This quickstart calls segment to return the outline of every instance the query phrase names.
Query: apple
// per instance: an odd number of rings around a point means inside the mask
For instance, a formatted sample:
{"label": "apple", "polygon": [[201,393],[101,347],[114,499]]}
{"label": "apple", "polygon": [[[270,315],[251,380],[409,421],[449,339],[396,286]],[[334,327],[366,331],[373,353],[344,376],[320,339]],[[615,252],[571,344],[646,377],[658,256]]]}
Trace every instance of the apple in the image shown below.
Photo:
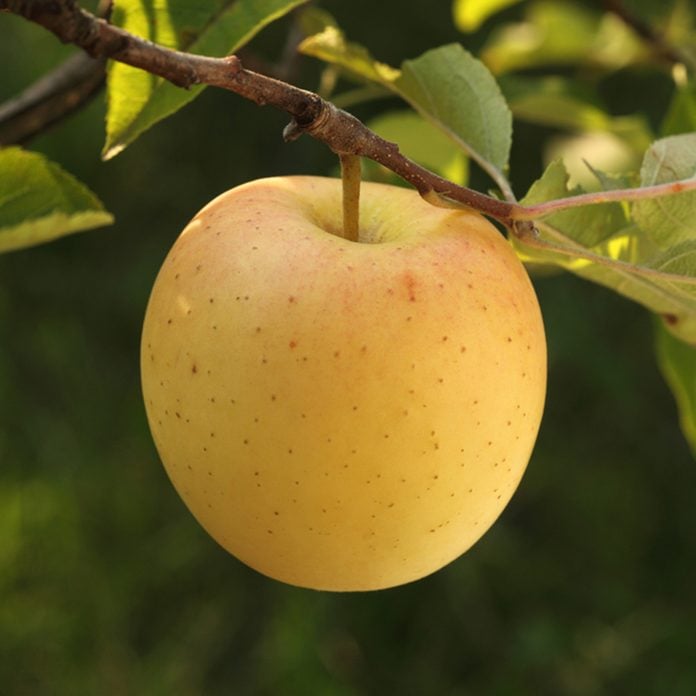
{"label": "apple", "polygon": [[546,344],[539,305],[527,274],[505,237],[478,213],[432,207],[411,190],[374,183],[362,184],[359,242],[341,238],[341,180],[315,177],[281,177],[253,181],[222,194],[195,215],[171,249],[156,279],[144,319],[141,362],[144,399],[154,441],[169,477],[191,512],[216,541],[240,560],[267,576],[301,587],[339,591],[387,588],[426,576],[458,557],[483,535],[508,503],[528,463],[540,424],[546,388]]}

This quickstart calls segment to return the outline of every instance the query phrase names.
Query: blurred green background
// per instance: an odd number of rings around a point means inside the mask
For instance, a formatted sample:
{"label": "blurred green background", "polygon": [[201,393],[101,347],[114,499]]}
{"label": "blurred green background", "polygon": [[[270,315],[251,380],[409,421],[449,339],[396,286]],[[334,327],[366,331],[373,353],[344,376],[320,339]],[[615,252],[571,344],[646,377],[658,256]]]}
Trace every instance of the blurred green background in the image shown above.
{"label": "blurred green background", "polygon": [[[366,594],[325,594],[285,586],[257,575],[221,550],[195,523],[167,480],[149,436],[139,390],[138,359],[140,325],[151,284],[167,250],[189,218],[212,197],[238,183],[266,175],[332,172],[334,156],[309,139],[282,145],[284,115],[251,105],[232,95],[209,89],[201,98],[108,163],[98,160],[103,140],[103,99],[31,144],[90,185],[116,216],[116,226],[0,257],[0,693],[4,695],[159,694],[191,695],[526,694],[643,694],[691,696],[696,692],[696,468],[680,433],[673,399],[654,365],[651,319],[642,309],[605,290],[567,275],[535,277],[549,340],[549,390],[545,419],[526,478],[501,519],[470,552],[433,576],[401,588]],[[370,47],[379,58],[394,63],[463,36],[452,27],[450,3],[431,3],[323,2],[352,38]],[[12,16],[0,16],[0,100],[9,97],[71,51],[40,30]],[[641,110],[656,120],[663,114],[656,95],[669,93],[663,74],[646,70],[614,77],[607,95],[617,112]],[[518,124],[512,162],[513,182],[519,194],[541,172],[541,145],[552,132]],[[280,21],[252,43],[252,50],[277,60],[288,26]],[[316,87],[317,65],[305,58],[299,82]],[[490,26],[465,40],[476,51]],[[373,104],[354,110],[365,119],[383,105]]]}

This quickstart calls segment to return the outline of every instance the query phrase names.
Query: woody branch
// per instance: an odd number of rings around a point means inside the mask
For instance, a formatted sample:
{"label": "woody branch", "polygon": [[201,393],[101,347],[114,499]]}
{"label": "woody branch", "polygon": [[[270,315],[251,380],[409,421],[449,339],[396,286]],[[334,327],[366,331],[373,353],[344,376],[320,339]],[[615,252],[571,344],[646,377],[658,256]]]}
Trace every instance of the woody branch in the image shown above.
{"label": "woody branch", "polygon": [[133,66],[159,76],[182,88],[203,84],[229,90],[260,105],[269,105],[289,113],[292,120],[283,133],[287,141],[306,133],[325,144],[338,155],[351,154],[369,158],[383,165],[413,185],[421,195],[440,194],[509,225],[518,206],[457,185],[432,173],[401,154],[397,145],[379,137],[356,118],[313,93],[277,79],[246,69],[237,56],[217,58],[181,52],[160,46],[129,33],[85,11],[73,0],[0,0],[0,8],[22,16],[46,28],[64,42],[78,46],[95,58],[106,58]]}
{"label": "woody branch", "polygon": [[[46,28],[65,43],[75,44],[95,59],[110,59],[142,69],[185,89],[201,84],[227,89],[261,106],[269,105],[286,112],[292,119],[283,133],[286,140],[293,140],[305,133],[322,142],[338,155],[355,155],[368,158],[382,165],[413,185],[427,201],[446,206],[448,201],[476,210],[502,223],[523,241],[535,233],[531,218],[540,218],[566,208],[607,202],[609,193],[603,192],[565,198],[529,207],[510,201],[504,201],[456,184],[433,173],[404,156],[396,144],[379,137],[355,117],[314,93],[285,82],[245,68],[237,55],[218,58],[186,53],[163,47],[136,36],[86,11],[74,0],[0,0],[0,9],[19,15]],[[610,199],[616,201],[668,195],[696,189],[696,179],[692,179],[648,188],[611,191]]]}

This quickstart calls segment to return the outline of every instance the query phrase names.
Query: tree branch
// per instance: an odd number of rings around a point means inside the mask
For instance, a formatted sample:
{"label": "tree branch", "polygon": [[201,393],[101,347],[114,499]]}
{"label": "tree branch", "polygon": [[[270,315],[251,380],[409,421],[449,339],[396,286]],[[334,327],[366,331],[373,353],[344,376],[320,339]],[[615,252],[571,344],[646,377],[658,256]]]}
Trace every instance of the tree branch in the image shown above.
{"label": "tree branch", "polygon": [[270,105],[288,113],[292,120],[283,133],[286,140],[293,140],[305,133],[324,143],[337,154],[351,154],[366,157],[383,165],[413,185],[421,195],[437,193],[509,225],[521,207],[454,184],[436,175],[402,155],[396,145],[377,136],[356,118],[313,93],[273,78],[245,69],[237,56],[216,58],[186,53],[162,47],[131,34],[85,11],[73,0],[0,0],[0,10],[8,10],[48,29],[63,42],[79,46],[94,58],[107,58],[133,66],[159,76],[182,88],[203,84],[229,90],[260,105]]}
{"label": "tree branch", "polygon": [[615,202],[636,201],[649,198],[674,195],[691,191],[696,191],[696,177],[691,179],[681,180],[637,188],[619,189],[587,193],[556,199],[533,205],[525,206],[523,212],[515,216],[517,220],[532,220],[539,219],[560,211],[572,208]]}
{"label": "tree branch", "polygon": [[684,56],[673,46],[668,43],[663,36],[650,25],[634,14],[627,8],[622,0],[603,0],[603,4],[608,11],[614,14],[636,33],[640,38],[653,48],[656,54],[663,60],[673,65],[687,62]]}
{"label": "tree branch", "polygon": [[83,53],[76,53],[59,66],[45,75],[17,96],[0,105],[0,145],[7,145],[25,142],[83,106],[98,92],[104,83],[105,71],[105,61],[101,59],[94,59]]}
{"label": "tree branch", "polygon": [[595,193],[561,199],[527,207],[514,202],[504,201],[455,184],[427,170],[403,155],[396,144],[382,139],[353,116],[313,93],[277,79],[246,69],[237,56],[216,58],[186,53],[163,47],[133,35],[83,10],[75,0],[0,0],[0,10],[8,10],[44,27],[56,35],[62,42],[75,44],[97,60],[110,59],[128,64],[159,76],[182,88],[204,84],[229,90],[260,105],[270,105],[289,114],[292,119],[282,134],[289,142],[306,133],[325,144],[338,155],[354,155],[366,157],[381,164],[413,185],[422,197],[435,205],[472,208],[501,222],[522,241],[533,241],[535,230],[532,220],[560,210],[578,206],[618,200],[632,200],[660,195],[670,195],[694,189],[694,181],[690,180],[639,189]]}

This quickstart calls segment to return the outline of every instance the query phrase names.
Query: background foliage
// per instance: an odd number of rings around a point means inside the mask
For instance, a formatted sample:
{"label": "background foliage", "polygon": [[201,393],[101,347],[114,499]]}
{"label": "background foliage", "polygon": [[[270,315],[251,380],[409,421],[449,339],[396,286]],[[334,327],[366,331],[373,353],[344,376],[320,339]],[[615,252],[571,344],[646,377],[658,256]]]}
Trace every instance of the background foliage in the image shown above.
{"label": "background foliage", "polygon": [[[469,553],[436,575],[402,588],[364,595],[323,594],[287,587],[261,577],[221,551],[192,520],[165,477],[147,430],[139,392],[138,347],[140,325],[150,287],[166,251],[188,219],[215,194],[246,180],[276,174],[335,172],[335,157],[309,139],[282,145],[283,117],[213,89],[106,163],[97,158],[104,144],[104,101],[98,100],[73,119],[30,144],[90,186],[117,220],[113,227],[0,257],[0,685],[9,694],[557,694],[693,694],[696,689],[694,626],[696,619],[696,524],[692,512],[696,470],[679,428],[673,397],[655,365],[653,319],[636,304],[569,274],[535,274],[549,339],[549,396],[538,444],[523,483],[499,522]],[[321,2],[348,35],[390,66],[452,41],[494,64],[516,117],[511,155],[512,185],[524,193],[554,155],[581,140],[585,151],[601,135],[600,155],[615,149],[623,171],[638,168],[647,133],[690,129],[690,86],[676,87],[667,68],[639,59],[644,46],[628,34],[621,48],[588,51],[593,3],[492,3],[511,6],[488,19],[465,16],[463,2],[455,3],[457,27],[448,1],[426,9],[421,3]],[[0,16],[1,99],[8,98],[72,51],[15,16]],[[540,78],[540,66],[552,65],[579,106],[550,109],[504,81],[505,73],[524,66],[528,80]],[[279,61],[290,23],[285,19],[266,28],[249,49],[257,60]],[[406,127],[385,117],[404,106],[395,99],[358,103],[352,110],[367,122],[379,118],[386,129]],[[531,52],[509,42],[521,20],[553,27]],[[440,162],[478,189],[489,185],[479,172],[444,156]],[[298,62],[296,82],[315,87],[321,65],[308,58]],[[673,3],[628,3],[658,25]]]}

